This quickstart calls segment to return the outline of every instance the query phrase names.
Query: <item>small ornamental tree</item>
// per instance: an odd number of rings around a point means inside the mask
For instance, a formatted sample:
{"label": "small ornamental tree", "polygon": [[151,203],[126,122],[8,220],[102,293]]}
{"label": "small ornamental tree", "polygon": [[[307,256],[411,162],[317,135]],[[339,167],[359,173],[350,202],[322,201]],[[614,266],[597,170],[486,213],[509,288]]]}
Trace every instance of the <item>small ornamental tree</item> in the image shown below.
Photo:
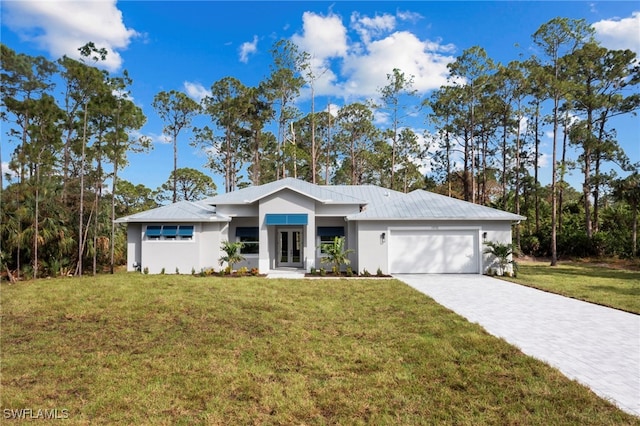
{"label": "small ornamental tree", "polygon": [[223,241],[221,245],[221,250],[225,252],[225,256],[223,256],[219,259],[219,263],[221,266],[226,262],[228,265],[231,272],[233,271],[233,265],[242,261],[246,258],[239,252],[243,246],[243,242],[237,242]]}
{"label": "small ornamental tree", "polygon": [[506,244],[498,242],[488,241],[484,243],[487,247],[484,251],[485,254],[489,254],[493,255],[496,259],[499,265],[500,269],[500,275],[504,275],[507,266],[513,263],[511,257],[513,253],[513,249],[512,244]]}
{"label": "small ornamental tree", "polygon": [[345,249],[345,237],[335,237],[333,242],[321,244],[321,249],[323,253],[323,257],[321,259],[321,263],[326,264],[331,264],[335,274],[339,273],[341,265],[350,265],[350,260],[347,255],[355,251],[350,249]]}

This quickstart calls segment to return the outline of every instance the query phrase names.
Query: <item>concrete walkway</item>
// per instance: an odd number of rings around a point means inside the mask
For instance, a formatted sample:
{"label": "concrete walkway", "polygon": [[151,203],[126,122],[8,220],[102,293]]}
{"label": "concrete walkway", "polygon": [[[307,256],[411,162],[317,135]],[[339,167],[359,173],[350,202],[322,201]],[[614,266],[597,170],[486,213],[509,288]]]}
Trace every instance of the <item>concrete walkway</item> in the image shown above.
{"label": "concrete walkway", "polygon": [[420,275],[400,274],[395,277],[431,297],[437,302],[473,322],[479,324],[492,334],[505,340],[519,348],[525,353],[543,361],[560,370],[564,375],[587,386],[601,397],[612,402],[626,412],[640,416],[640,316],[564,297],[480,275]]}

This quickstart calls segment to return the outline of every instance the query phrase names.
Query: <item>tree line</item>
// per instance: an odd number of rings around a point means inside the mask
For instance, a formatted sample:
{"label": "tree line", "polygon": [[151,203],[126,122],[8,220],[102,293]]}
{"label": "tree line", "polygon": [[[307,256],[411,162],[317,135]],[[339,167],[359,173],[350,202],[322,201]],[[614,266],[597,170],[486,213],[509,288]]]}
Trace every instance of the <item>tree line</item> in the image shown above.
{"label": "tree line", "polygon": [[[593,30],[585,21],[556,18],[542,25],[531,37],[540,54],[504,64],[494,62],[480,45],[465,50],[449,66],[449,83],[421,98],[413,86],[413,77],[394,68],[374,99],[346,104],[335,110],[316,108],[314,85],[323,73],[311,67],[311,56],[286,39],[274,43],[269,74],[256,86],[248,86],[230,75],[213,83],[209,94],[199,103],[177,89],[157,93],[152,107],[163,123],[163,132],[173,143],[173,168],[167,182],[155,190],[120,179],[118,174],[127,164],[128,154],[152,150],[151,140],[138,132],[146,122],[145,113],[130,99],[131,78],[125,70],[116,77],[99,68],[107,52],[90,42],[80,48],[80,61],[65,56],[55,62],[17,52],[1,44],[2,120],[7,138],[16,145],[9,159],[10,177],[0,177],[1,197],[0,250],[5,275],[12,277],[110,272],[126,258],[126,232],[113,219],[169,202],[200,199],[218,191],[212,179],[198,170],[178,167],[179,143],[188,132],[190,143],[208,154],[206,167],[223,178],[225,192],[290,176],[319,184],[377,185],[405,192],[420,188],[527,216],[529,220],[515,226],[514,246],[526,254],[550,257],[553,265],[560,256],[636,255],[637,219],[640,196],[639,164],[632,162],[619,144],[612,121],[616,116],[635,113],[640,105],[640,72],[636,55],[629,50],[609,50],[595,42]],[[553,134],[551,185],[541,186],[539,177],[541,132],[550,126]],[[580,172],[583,182],[579,192],[566,183],[566,174],[573,170]],[[310,112],[298,109],[303,88],[310,94]],[[430,130],[420,133],[409,124],[419,116]],[[388,117],[384,125],[376,124],[376,113]],[[196,117],[208,125],[195,126]],[[543,105],[552,107],[545,115]]]}

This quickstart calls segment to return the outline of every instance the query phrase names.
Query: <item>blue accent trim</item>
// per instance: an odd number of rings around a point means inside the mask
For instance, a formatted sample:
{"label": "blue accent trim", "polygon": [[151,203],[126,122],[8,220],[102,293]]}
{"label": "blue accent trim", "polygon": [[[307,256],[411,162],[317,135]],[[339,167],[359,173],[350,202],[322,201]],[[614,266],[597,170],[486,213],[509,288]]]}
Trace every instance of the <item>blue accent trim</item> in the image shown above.
{"label": "blue accent trim", "polygon": [[178,231],[178,235],[181,237],[193,237],[194,227],[193,225],[184,226],[184,225],[179,227]]}
{"label": "blue accent trim", "polygon": [[317,235],[321,237],[325,236],[329,236],[336,237],[334,236],[343,237],[345,236],[345,232],[344,227],[318,227],[317,230]]}
{"label": "blue accent trim", "polygon": [[266,214],[265,218],[265,222],[267,226],[278,225],[308,225],[308,214]]}
{"label": "blue accent trim", "polygon": [[178,227],[177,225],[164,225],[162,231],[162,235],[166,237],[174,237],[177,235],[177,231]]}
{"label": "blue accent trim", "polygon": [[162,227],[158,225],[148,225],[146,228],[146,236],[149,237],[160,237],[161,235],[161,229]]}
{"label": "blue accent trim", "polygon": [[255,237],[257,241],[258,240],[259,232],[259,228],[257,227],[237,227],[236,230],[236,234],[235,232],[236,237]]}

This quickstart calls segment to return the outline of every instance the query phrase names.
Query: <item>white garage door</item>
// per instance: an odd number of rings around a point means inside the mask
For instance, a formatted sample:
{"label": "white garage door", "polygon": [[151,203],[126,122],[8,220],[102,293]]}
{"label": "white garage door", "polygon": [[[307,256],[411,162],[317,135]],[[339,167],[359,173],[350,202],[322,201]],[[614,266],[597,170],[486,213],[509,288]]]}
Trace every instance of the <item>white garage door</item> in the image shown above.
{"label": "white garage door", "polygon": [[389,241],[389,261],[391,273],[479,273],[479,257],[478,230],[391,230]]}

